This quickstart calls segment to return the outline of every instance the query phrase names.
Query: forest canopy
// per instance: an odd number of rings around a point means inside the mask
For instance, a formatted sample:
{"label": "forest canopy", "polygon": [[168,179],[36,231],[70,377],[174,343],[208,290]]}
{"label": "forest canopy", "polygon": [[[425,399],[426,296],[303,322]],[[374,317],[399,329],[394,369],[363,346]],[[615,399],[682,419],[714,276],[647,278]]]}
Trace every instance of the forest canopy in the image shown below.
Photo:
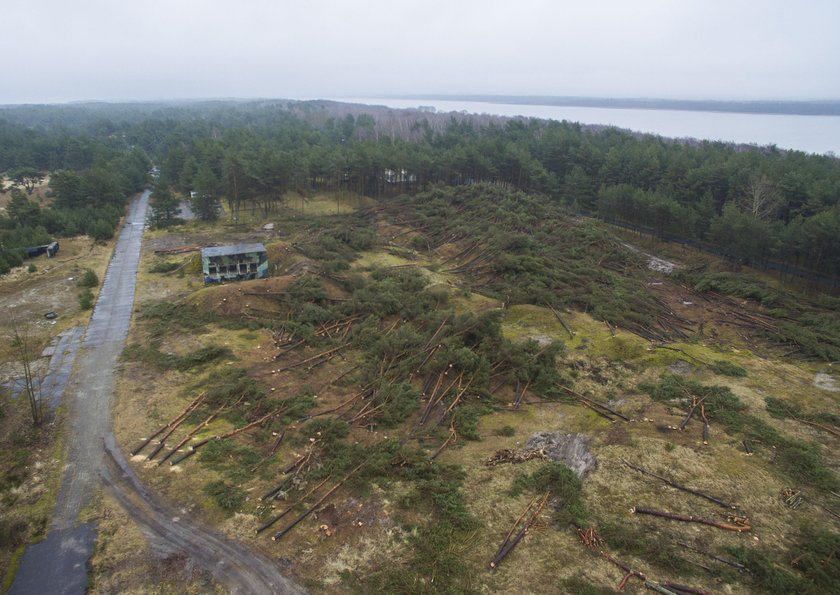
{"label": "forest canopy", "polygon": [[[25,106],[0,109],[0,169],[9,177],[19,171],[53,172],[56,219],[64,220],[79,209],[118,207],[126,193],[142,187],[150,161],[160,165],[165,192],[195,193],[210,206],[222,200],[234,216],[242,207],[270,212],[292,192],[304,194],[324,190],[348,190],[375,197],[415,194],[436,184],[469,185],[485,182],[544,196],[571,209],[673,239],[701,242],[734,259],[759,263],[767,258],[832,276],[840,275],[840,164],[835,157],[716,142],[677,141],[608,128],[553,121],[458,114],[431,114],[414,110],[392,110],[326,102],[261,101],[182,104],[105,104],[62,106]],[[30,228],[42,227],[50,233],[88,232],[73,224],[50,224],[37,218],[27,222]],[[4,229],[22,226],[8,217],[2,221]],[[208,217],[217,212],[205,205]]]}

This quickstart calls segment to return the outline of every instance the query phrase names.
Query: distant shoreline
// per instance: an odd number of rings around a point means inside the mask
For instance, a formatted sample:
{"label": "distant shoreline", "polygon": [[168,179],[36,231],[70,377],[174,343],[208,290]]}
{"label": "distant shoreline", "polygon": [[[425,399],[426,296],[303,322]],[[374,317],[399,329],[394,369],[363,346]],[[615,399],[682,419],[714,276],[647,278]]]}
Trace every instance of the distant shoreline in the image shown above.
{"label": "distant shoreline", "polygon": [[397,99],[480,102],[488,103],[522,105],[605,108],[614,109],[635,109],[697,111],[750,114],[834,116],[840,116],[840,100],[810,101],[782,101],[760,100],[743,101],[729,100],[688,100],[629,98],[605,98],[554,96],[479,95],[478,95],[408,95],[392,96]]}

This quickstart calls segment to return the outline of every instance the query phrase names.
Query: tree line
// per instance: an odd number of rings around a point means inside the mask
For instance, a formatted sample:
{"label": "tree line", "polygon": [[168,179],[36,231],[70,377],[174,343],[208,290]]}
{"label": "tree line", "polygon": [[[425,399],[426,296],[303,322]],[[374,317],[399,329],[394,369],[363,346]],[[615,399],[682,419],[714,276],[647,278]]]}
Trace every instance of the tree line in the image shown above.
{"label": "tree line", "polygon": [[[262,101],[258,102],[210,102],[176,105],[152,104],[101,106],[64,106],[49,118],[49,108],[0,112],[0,150],[0,169],[28,166],[81,170],[93,167],[101,152],[114,149],[142,151],[162,167],[156,216],[162,223],[174,216],[172,205],[178,194],[194,193],[195,209],[199,217],[214,218],[218,201],[223,201],[234,216],[243,208],[269,213],[294,193],[308,194],[321,191],[350,191],[374,197],[417,193],[435,184],[464,185],[487,183],[543,195],[568,207],[685,238],[709,242],[746,261],[767,257],[830,275],[840,275],[840,165],[834,157],[714,142],[678,141],[602,127],[563,122],[457,114],[432,114],[414,110],[393,110],[327,102]],[[22,131],[35,131],[31,140],[24,140]]]}
{"label": "tree line", "polygon": [[[0,216],[0,275],[21,264],[27,247],[45,244],[60,236],[69,237],[85,234],[97,240],[106,240],[112,237],[123,214],[126,197],[146,187],[151,160],[143,149],[131,145],[120,135],[100,134],[79,130],[70,131],[64,126],[50,127],[48,118],[43,126],[28,127],[0,119],[0,169],[6,179],[3,190],[8,196],[4,215]],[[33,191],[49,176],[47,195],[53,200],[45,208],[32,199]]]}

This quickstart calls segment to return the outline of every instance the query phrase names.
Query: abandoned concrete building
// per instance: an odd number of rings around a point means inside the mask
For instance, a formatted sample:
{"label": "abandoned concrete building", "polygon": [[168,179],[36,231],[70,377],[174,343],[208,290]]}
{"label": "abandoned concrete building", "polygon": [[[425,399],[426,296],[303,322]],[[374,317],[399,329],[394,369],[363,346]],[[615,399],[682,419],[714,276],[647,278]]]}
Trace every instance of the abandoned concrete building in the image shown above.
{"label": "abandoned concrete building", "polygon": [[204,248],[201,250],[203,274],[205,284],[263,278],[268,277],[268,263],[266,250],[262,243],[255,244],[245,244]]}

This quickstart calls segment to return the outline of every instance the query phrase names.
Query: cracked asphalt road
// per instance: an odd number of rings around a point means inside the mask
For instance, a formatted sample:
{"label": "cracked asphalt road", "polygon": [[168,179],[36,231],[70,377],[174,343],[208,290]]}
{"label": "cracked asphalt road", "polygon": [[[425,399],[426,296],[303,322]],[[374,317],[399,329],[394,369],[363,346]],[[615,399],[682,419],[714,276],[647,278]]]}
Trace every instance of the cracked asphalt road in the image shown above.
{"label": "cracked asphalt road", "polygon": [[[127,334],[133,308],[136,276],[149,197],[148,190],[132,202],[106,273],[102,288],[76,360],[76,365],[66,402],[69,410],[67,422],[68,454],[48,536],[43,542],[27,548],[9,594],[52,594],[83,595],[87,588],[87,569],[95,539],[95,527],[90,523],[81,524],[77,521],[81,510],[92,503],[102,479],[156,546],[184,553],[209,570],[218,581],[229,586],[233,593],[297,593],[302,591],[282,575],[271,561],[248,550],[245,546],[183,518],[177,523],[171,522],[174,515],[141,484],[114,444],[111,428],[115,368]],[[105,465],[106,444],[109,464]]]}

